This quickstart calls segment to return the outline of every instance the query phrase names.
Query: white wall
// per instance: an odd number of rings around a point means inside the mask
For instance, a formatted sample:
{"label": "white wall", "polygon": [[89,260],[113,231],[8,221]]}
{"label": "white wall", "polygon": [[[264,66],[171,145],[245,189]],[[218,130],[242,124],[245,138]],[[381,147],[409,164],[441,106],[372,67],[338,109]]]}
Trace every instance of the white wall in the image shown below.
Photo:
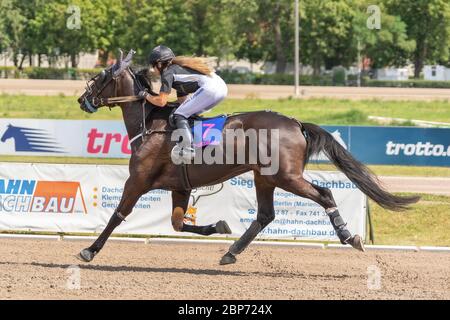
{"label": "white wall", "polygon": [[446,68],[445,66],[437,65],[428,65],[424,66],[424,78],[425,80],[438,81],[450,81],[450,68]]}
{"label": "white wall", "polygon": [[376,76],[377,74],[376,79],[378,80],[391,81],[408,80],[409,76],[409,72],[408,68],[404,67],[406,68],[389,68],[377,69]]}

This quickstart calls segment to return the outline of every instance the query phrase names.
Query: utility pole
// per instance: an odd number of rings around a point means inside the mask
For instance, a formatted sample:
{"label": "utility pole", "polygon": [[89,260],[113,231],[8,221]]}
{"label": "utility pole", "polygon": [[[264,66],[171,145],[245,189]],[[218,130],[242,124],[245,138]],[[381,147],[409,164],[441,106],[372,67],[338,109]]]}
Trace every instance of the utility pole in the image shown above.
{"label": "utility pole", "polygon": [[358,62],[357,86],[357,87],[361,87],[361,67],[362,63],[361,58],[361,44],[359,38],[358,40],[357,47],[358,53],[357,60],[358,60],[357,64]]}
{"label": "utility pole", "polygon": [[300,75],[299,54],[300,45],[299,40],[300,35],[299,32],[299,0],[295,0],[295,97],[299,97],[300,93],[299,80]]}

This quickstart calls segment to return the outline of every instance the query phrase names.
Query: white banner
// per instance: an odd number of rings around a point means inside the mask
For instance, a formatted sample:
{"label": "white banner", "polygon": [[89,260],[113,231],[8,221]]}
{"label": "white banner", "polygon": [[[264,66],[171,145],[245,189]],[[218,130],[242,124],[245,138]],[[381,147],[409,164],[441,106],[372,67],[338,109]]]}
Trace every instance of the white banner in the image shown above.
{"label": "white banner", "polygon": [[0,154],[9,155],[59,156],[72,157],[124,158],[128,158],[131,153],[129,146],[129,139],[123,121],[98,120],[57,120],[13,119],[0,119]]}
{"label": "white banner", "polygon": [[[64,232],[98,232],[103,229],[120,200],[124,183],[128,176],[128,166],[67,165],[0,163],[0,230],[18,230]],[[193,190],[186,222],[204,226],[224,219],[228,222],[233,232],[232,236],[240,236],[256,218],[257,208],[255,189],[252,173],[246,173],[221,184]],[[337,240],[335,233],[325,212],[318,204],[294,195],[281,189],[275,189],[275,221],[263,230],[260,237],[277,239],[286,238],[317,240]],[[179,235],[191,236],[192,234],[175,232],[172,228],[170,220],[171,212],[171,196],[169,191],[155,190],[142,196],[131,215],[116,229],[116,233],[159,235]],[[365,236],[366,214],[366,198],[343,174],[335,172],[310,171],[306,173],[307,179],[315,184],[327,187],[331,189],[342,216],[350,231]]]}

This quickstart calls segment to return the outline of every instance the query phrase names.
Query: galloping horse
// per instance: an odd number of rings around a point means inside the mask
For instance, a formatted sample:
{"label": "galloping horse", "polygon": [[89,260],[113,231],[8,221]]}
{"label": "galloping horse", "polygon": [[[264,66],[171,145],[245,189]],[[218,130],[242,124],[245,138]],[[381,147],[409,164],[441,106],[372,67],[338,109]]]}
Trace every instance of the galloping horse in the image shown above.
{"label": "galloping horse", "polygon": [[[180,165],[173,162],[171,158],[171,151],[175,143],[171,138],[172,128],[169,117],[174,108],[168,107],[160,108],[143,104],[137,95],[143,88],[144,81],[130,69],[132,50],[124,60],[122,52],[117,63],[99,74],[88,82],[86,92],[78,99],[81,109],[91,113],[103,106],[120,106],[131,143],[132,154],[129,164],[130,175],[125,184],[122,199],[107,225],[96,241],[88,248],[82,250],[78,256],[82,260],[89,263],[100,250],[113,231],[131,212],[138,199],[144,194],[154,189],[162,189],[172,191],[172,224],[175,230],[208,234],[215,232],[228,233],[226,223],[220,228],[214,225],[203,227],[183,225],[183,218],[187,208],[192,188],[220,183],[248,171],[253,171],[254,175],[258,207],[257,218],[221,259],[220,264],[228,264],[236,262],[236,256],[246,248],[262,229],[275,219],[274,203],[274,189],[278,187],[302,197],[313,200],[324,208],[341,242],[350,245],[359,250],[365,251],[360,235],[351,235],[340,215],[330,190],[310,183],[302,177],[308,157],[323,151],[333,163],[366,195],[384,208],[395,210],[401,210],[418,201],[419,197],[398,197],[387,192],[379,184],[375,175],[359,162],[326,131],[313,124],[306,123],[272,112],[264,111],[235,114],[228,117],[222,130],[274,130],[278,132],[278,143],[279,161],[278,170],[270,174],[263,174],[264,165],[259,161],[255,163],[249,161],[237,164],[196,164]],[[224,133],[222,137],[227,148],[246,144],[246,136],[234,138],[230,142]],[[271,141],[257,140],[256,149],[272,150]],[[244,149],[248,160],[250,150],[248,146]],[[189,184],[182,178],[183,172],[189,179]],[[155,94],[151,89],[151,85],[146,85],[151,94]]]}

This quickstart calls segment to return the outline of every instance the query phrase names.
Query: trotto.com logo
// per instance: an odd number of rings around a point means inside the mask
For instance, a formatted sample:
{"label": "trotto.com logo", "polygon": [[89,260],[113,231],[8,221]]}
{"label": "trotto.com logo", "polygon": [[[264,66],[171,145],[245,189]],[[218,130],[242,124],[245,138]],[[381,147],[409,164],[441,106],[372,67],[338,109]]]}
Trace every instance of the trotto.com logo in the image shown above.
{"label": "trotto.com logo", "polygon": [[429,142],[418,142],[415,144],[407,144],[397,143],[393,141],[389,141],[386,145],[386,155],[392,156],[395,155],[416,156],[437,157],[443,157],[450,156],[450,145],[446,146],[439,144],[433,144]]}
{"label": "trotto.com logo", "polygon": [[80,184],[79,182],[42,181],[34,180],[6,180],[0,179],[0,212],[34,212],[57,213],[87,213],[86,207]]}

